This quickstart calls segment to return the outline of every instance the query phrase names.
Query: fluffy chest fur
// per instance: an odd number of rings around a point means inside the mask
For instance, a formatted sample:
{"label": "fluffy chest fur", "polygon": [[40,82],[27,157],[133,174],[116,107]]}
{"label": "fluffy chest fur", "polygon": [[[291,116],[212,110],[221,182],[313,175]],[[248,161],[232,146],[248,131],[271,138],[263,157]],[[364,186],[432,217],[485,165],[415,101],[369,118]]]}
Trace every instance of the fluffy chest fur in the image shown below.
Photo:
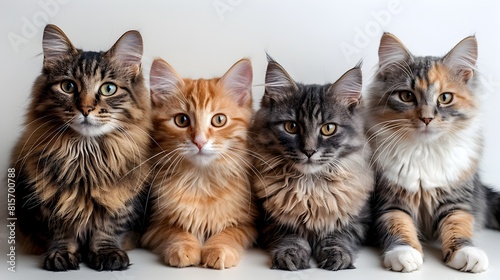
{"label": "fluffy chest fur", "polygon": [[319,235],[325,234],[348,224],[353,217],[358,215],[366,204],[373,185],[373,177],[371,172],[364,167],[364,158],[358,153],[344,159],[345,172],[340,173],[306,174],[299,174],[291,168],[285,166],[271,167],[266,164],[260,165],[262,177],[255,181],[256,192],[259,198],[263,199],[263,206],[270,215],[279,222],[303,233],[312,232]]}
{"label": "fluffy chest fur", "polygon": [[139,192],[146,177],[147,168],[143,161],[147,152],[146,145],[147,137],[137,137],[134,144],[118,135],[108,135],[105,139],[87,138],[68,133],[58,137],[50,138],[43,144],[30,139],[42,139],[35,137],[29,138],[20,153],[22,161],[18,161],[18,168],[23,169],[26,173],[34,195],[30,197],[28,203],[36,203],[42,205],[48,217],[56,217],[66,223],[73,224],[77,232],[84,231],[88,223],[94,222],[107,215],[122,215],[126,213],[131,201]]}
{"label": "fluffy chest fur", "polygon": [[447,186],[453,186],[462,182],[470,179],[475,173],[481,152],[481,143],[480,130],[478,126],[472,126],[462,131],[460,137],[449,137],[443,136],[438,140],[430,142],[421,142],[417,140],[402,140],[395,144],[382,135],[375,141],[375,150],[377,151],[373,157],[376,163],[378,169],[387,180],[402,187],[411,192],[417,192],[420,188],[427,190]]}
{"label": "fluffy chest fur", "polygon": [[178,227],[197,236],[198,240],[204,240],[228,227],[251,223],[255,216],[256,210],[253,205],[248,180],[245,173],[231,171],[222,166],[216,167],[212,166],[210,170],[199,170],[191,168],[177,168],[183,172],[169,174],[165,176],[158,176],[153,187],[155,191],[153,203],[153,221]]}

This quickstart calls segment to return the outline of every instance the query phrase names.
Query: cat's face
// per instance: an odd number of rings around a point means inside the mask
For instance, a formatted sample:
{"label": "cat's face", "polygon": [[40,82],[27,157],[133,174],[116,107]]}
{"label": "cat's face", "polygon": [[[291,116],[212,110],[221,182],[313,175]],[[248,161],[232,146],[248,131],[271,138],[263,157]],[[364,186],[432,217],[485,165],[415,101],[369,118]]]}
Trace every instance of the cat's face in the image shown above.
{"label": "cat's face", "polygon": [[246,147],[247,130],[252,116],[252,104],[251,93],[252,71],[250,60],[244,59],[235,64],[222,78],[191,80],[193,79],[182,79],[171,66],[161,59],[153,61],[150,80],[154,113],[155,137],[163,149],[172,153],[168,156],[175,158],[173,161],[186,159],[198,166],[207,166],[217,160],[222,158],[227,160],[241,153]]}
{"label": "cat's face", "polygon": [[370,127],[370,133],[394,133],[393,136],[400,139],[409,138],[420,141],[430,141],[444,135],[452,133],[468,126],[472,118],[477,114],[478,102],[474,92],[475,83],[474,70],[477,57],[477,43],[474,37],[469,37],[463,40],[444,57],[414,57],[394,35],[386,33],[382,38],[379,53],[379,70],[370,89],[369,103],[372,117],[371,123],[379,125]]}
{"label": "cat's face", "polygon": [[341,158],[352,151],[359,144],[360,122],[356,115],[357,105],[361,96],[361,70],[357,68],[352,69],[342,76],[336,83],[322,86],[316,85],[303,85],[295,83],[282,67],[272,59],[269,63],[266,75],[266,89],[259,112],[256,117],[257,140],[259,144],[276,154],[280,159],[300,172],[306,174],[316,173],[328,168],[338,169],[341,164]]}
{"label": "cat's face", "polygon": [[135,92],[135,83],[142,87],[142,75],[140,69],[143,45],[141,35],[136,31],[130,31],[124,34],[108,52],[95,52],[83,51],[75,48],[63,32],[55,26],[49,25],[45,28],[43,40],[44,58],[43,76],[45,80],[45,95],[35,109],[54,120],[84,136],[99,136],[124,127],[126,123],[130,122],[142,115],[139,108],[144,97]]}

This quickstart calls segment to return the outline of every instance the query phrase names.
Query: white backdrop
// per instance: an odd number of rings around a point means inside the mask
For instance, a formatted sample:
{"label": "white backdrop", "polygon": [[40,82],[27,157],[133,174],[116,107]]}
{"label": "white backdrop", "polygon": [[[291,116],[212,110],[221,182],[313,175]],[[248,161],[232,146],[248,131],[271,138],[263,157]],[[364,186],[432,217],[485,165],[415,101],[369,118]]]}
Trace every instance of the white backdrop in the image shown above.
{"label": "white backdrop", "polygon": [[[362,59],[365,89],[376,65],[379,40],[383,31],[389,31],[399,37],[415,55],[443,55],[464,37],[475,33],[479,43],[479,63],[484,89],[482,97],[485,152],[481,169],[484,181],[500,190],[500,127],[498,123],[500,117],[500,1],[414,0],[341,1],[267,0],[128,1],[120,0],[107,1],[99,0],[0,0],[0,87],[0,120],[0,173],[0,180],[5,180],[10,151],[19,134],[32,83],[41,70],[42,60],[41,38],[45,23],[53,23],[61,27],[77,47],[88,50],[107,50],[126,30],[137,29],[142,33],[145,42],[144,71],[147,76],[152,61],[157,55],[169,62],[181,75],[194,78],[220,76],[241,57],[251,57],[254,69],[254,97],[256,109],[262,95],[266,65],[265,52],[271,54],[296,80],[306,83],[319,83],[332,82]],[[0,233],[0,245],[5,246],[5,228]],[[0,199],[0,213],[4,213],[6,199]],[[265,257],[263,263],[257,258],[260,269],[266,269]],[[4,197],[5,188],[1,187],[0,197]],[[434,261],[431,253],[431,260],[439,264],[439,256]],[[296,279],[305,279],[306,273]],[[490,254],[497,251],[492,247]]]}

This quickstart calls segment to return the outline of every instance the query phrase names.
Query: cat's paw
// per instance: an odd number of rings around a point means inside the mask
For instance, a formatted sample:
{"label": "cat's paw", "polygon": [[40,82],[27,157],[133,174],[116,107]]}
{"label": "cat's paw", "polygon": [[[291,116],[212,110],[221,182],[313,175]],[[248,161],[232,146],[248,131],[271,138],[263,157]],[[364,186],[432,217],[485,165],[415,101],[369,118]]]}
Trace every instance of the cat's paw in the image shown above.
{"label": "cat's paw", "polygon": [[164,257],[165,264],[175,267],[182,267],[195,266],[200,263],[201,255],[201,249],[199,245],[179,244],[174,244],[169,246],[165,252]]}
{"label": "cat's paw", "polygon": [[353,257],[351,253],[346,249],[340,246],[334,246],[322,249],[314,254],[318,263],[318,267],[329,270],[335,271],[345,269],[354,269],[353,261]]}
{"label": "cat's paw", "polygon": [[451,258],[446,264],[451,267],[458,270],[465,272],[470,272],[477,273],[485,271],[489,265],[489,261],[487,256],[484,251],[478,248],[470,246],[466,246],[458,250],[453,254]]}
{"label": "cat's paw", "polygon": [[310,256],[311,252],[305,248],[301,247],[292,246],[288,247],[282,247],[278,248],[272,252],[272,269],[277,269],[294,271],[299,270],[306,269],[310,268]]}
{"label": "cat's paw", "polygon": [[221,269],[233,267],[238,264],[240,259],[240,255],[239,250],[227,245],[210,245],[212,246],[207,246],[203,248],[201,253],[202,263],[204,267],[208,267],[216,269]]}
{"label": "cat's paw", "polygon": [[121,250],[117,248],[107,248],[103,249],[100,249],[96,252],[91,251],[88,255],[88,266],[93,269],[99,271],[104,271],[123,270],[128,268],[130,264],[128,256],[125,251]]}
{"label": "cat's paw", "polygon": [[417,250],[408,245],[401,245],[396,247],[384,253],[383,260],[384,266],[389,269],[394,271],[401,272],[411,272],[420,269],[423,263],[423,257],[421,253]]}
{"label": "cat's paw", "polygon": [[74,254],[66,250],[53,250],[46,253],[44,257],[43,266],[44,269],[52,271],[61,271],[74,270],[78,270],[81,259],[79,254]]}

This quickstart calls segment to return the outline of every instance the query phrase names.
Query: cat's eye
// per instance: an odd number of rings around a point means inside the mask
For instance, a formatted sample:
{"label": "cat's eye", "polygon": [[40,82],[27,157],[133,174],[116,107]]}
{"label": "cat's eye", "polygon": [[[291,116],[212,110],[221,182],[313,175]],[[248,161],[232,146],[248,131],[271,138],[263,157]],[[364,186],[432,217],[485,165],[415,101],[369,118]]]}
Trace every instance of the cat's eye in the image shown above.
{"label": "cat's eye", "polygon": [[75,92],[77,87],[74,81],[69,80],[65,80],[61,82],[60,86],[62,90],[66,93],[73,93]]}
{"label": "cat's eye", "polygon": [[330,123],[326,124],[321,127],[321,134],[325,136],[330,136],[334,134],[336,132],[337,128],[336,124]]}
{"label": "cat's eye", "polygon": [[225,125],[227,121],[227,119],[226,115],[222,114],[217,114],[212,118],[211,122],[214,127],[221,127]]}
{"label": "cat's eye", "polygon": [[110,96],[116,93],[117,91],[117,87],[115,84],[111,83],[107,82],[109,83],[106,83],[102,84],[99,90],[99,93],[105,96]]}
{"label": "cat's eye", "polygon": [[287,121],[286,123],[285,121],[284,127],[287,132],[291,134],[296,134],[298,131],[298,127],[297,123],[291,121]]}
{"label": "cat's eye", "polygon": [[443,93],[438,96],[438,100],[439,104],[443,104],[445,105],[451,103],[453,99],[453,94],[449,92],[444,92],[446,93]]}
{"label": "cat's eye", "polygon": [[177,126],[183,128],[189,126],[190,122],[189,117],[187,115],[183,114],[179,114],[175,116],[174,121]]}
{"label": "cat's eye", "polygon": [[415,100],[415,96],[412,92],[408,91],[401,91],[399,94],[400,99],[404,102],[413,102]]}

